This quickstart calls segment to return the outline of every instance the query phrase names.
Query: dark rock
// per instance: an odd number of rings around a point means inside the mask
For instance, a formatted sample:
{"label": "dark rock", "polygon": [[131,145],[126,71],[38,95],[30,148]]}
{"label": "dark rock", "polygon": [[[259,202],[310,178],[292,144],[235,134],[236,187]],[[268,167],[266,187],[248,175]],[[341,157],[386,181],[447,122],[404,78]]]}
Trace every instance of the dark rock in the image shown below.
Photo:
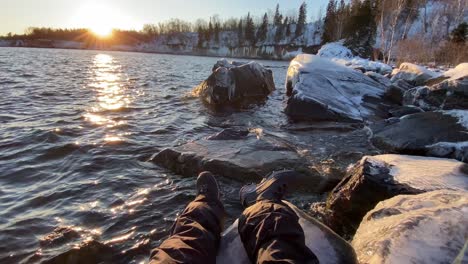
{"label": "dark rock", "polygon": [[410,106],[403,106],[391,109],[389,112],[393,117],[398,117],[398,118],[406,115],[424,112],[425,111],[420,108],[415,106],[408,105]]}
{"label": "dark rock", "polygon": [[468,190],[467,164],[453,160],[435,158],[397,155],[381,155],[379,156],[367,156],[350,169],[347,175],[331,192],[325,204],[316,204],[311,207],[312,213],[337,233],[348,238],[352,236],[358,227],[364,215],[382,201],[401,194],[417,194],[434,190],[445,189]]}
{"label": "dark rock", "polygon": [[265,176],[274,171],[287,169],[296,171],[304,176],[304,182],[303,187],[308,190],[318,192],[326,191],[332,185],[337,183],[340,179],[329,178],[320,174],[316,169],[312,168],[305,158],[300,155],[295,149],[280,139],[275,137],[258,133],[251,133],[245,137],[240,138],[236,140],[230,139],[225,140],[223,139],[213,140],[203,139],[192,142],[173,148],[164,149],[153,157],[152,161],[157,164],[174,172],[189,177],[195,177],[199,173],[207,170],[212,172],[217,175],[237,180],[249,182],[256,182],[260,180]]}
{"label": "dark rock", "polygon": [[401,105],[403,104],[403,101],[404,95],[406,91],[405,89],[396,85],[393,84],[389,86],[385,91],[384,97],[392,102],[396,104]]}
{"label": "dark rock", "polygon": [[457,68],[463,68],[461,64],[454,69],[456,70],[452,77],[444,76],[430,82],[431,86],[420,87],[409,90],[405,93],[404,100],[405,104],[411,104],[419,106],[426,110],[437,110],[441,109],[445,110],[456,109],[468,109],[468,73],[467,73]]}
{"label": "dark rock", "polygon": [[[442,147],[441,143],[459,143],[468,141],[468,137],[467,128],[460,124],[460,119],[449,111],[441,112],[427,112],[408,115],[400,118],[398,122],[386,123],[379,123],[372,126],[374,133],[372,139],[372,143],[377,147],[387,152],[416,155],[427,155],[434,154],[434,151],[431,152],[431,146],[438,144]],[[464,155],[461,156],[453,153],[446,153],[442,157],[461,159]]]}
{"label": "dark rock", "polygon": [[248,130],[240,130],[229,128],[227,128],[216,134],[211,136],[207,137],[208,140],[236,140],[243,139],[248,136],[249,132]]}
{"label": "dark rock", "polygon": [[230,108],[243,108],[248,107],[253,104],[264,102],[270,93],[275,90],[272,71],[267,69],[255,62],[244,64],[235,63],[231,64],[224,60],[217,63],[214,67],[211,75],[197,87],[194,89],[193,93],[201,98],[207,104],[217,109]]}
{"label": "dark rock", "polygon": [[85,243],[76,248],[71,249],[68,251],[41,263],[46,264],[78,264],[85,263],[90,264],[109,263],[113,263],[117,260],[113,259],[116,254],[115,250],[110,247],[99,242],[93,240]]}
{"label": "dark rock", "polygon": [[329,60],[312,55],[299,55],[292,61],[288,70],[288,75],[286,85],[287,94],[289,97],[285,111],[290,118],[295,121],[329,121],[352,122],[362,122],[370,117],[375,116],[374,109],[378,108],[385,86],[377,82],[365,75],[356,71],[335,63]]}
{"label": "dark rock", "polygon": [[364,74],[371,78],[375,81],[387,87],[391,85],[392,83],[389,78],[386,77],[378,73],[370,71],[371,72],[367,72]]}

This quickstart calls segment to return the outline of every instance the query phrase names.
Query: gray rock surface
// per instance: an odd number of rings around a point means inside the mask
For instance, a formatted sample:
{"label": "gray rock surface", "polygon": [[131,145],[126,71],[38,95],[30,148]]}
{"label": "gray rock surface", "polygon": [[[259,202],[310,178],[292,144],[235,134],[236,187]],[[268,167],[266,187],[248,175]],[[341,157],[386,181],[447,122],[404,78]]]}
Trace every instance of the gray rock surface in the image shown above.
{"label": "gray rock surface", "polygon": [[366,214],[355,235],[352,244],[358,255],[359,262],[372,264],[411,263],[468,263],[468,250],[463,250],[468,236],[468,192],[460,191],[440,190],[417,195],[403,195],[381,202],[371,211]]}
{"label": "gray rock surface", "polygon": [[303,176],[303,189],[316,192],[320,192],[329,190],[331,185],[335,184],[340,180],[325,176],[317,171],[317,169],[311,167],[307,159],[286,142],[273,136],[251,133],[245,136],[241,133],[237,133],[227,130],[208,138],[195,141],[173,148],[164,149],[155,155],[152,159],[153,162],[176,173],[189,177],[193,177],[206,170],[213,172],[215,174],[237,180],[249,182],[257,182],[270,173],[274,171],[288,169],[295,171]]}

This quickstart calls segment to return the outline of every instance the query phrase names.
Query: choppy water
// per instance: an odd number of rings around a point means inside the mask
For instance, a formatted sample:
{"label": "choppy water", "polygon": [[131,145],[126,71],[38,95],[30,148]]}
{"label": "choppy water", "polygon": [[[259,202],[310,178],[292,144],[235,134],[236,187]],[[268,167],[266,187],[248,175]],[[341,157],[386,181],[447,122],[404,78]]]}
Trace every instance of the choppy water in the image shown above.
{"label": "choppy water", "polygon": [[[195,195],[195,178],[183,178],[145,161],[160,149],[203,137],[233,125],[264,128],[279,134],[287,119],[282,112],[284,101],[283,85],[288,62],[260,61],[274,72],[277,90],[265,105],[230,115],[216,115],[208,111],[198,99],[190,96],[190,91],[208,76],[217,58],[91,51],[0,48],[0,263],[38,263],[67,251],[86,241],[93,240],[102,242],[114,249],[113,253],[121,263],[141,263],[147,260],[150,249],[161,243],[177,214]],[[221,185],[229,218],[228,224],[242,211],[236,196],[242,184],[234,181],[223,179]],[[302,196],[295,201],[297,206],[307,207],[313,197]]]}

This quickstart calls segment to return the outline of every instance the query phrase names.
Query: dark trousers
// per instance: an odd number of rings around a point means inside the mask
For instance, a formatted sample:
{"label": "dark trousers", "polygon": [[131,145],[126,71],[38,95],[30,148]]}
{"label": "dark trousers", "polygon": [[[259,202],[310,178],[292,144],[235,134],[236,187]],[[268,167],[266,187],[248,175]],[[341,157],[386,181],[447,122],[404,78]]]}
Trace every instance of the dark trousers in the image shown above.
{"label": "dark trousers", "polygon": [[[263,200],[245,210],[239,220],[239,233],[247,253],[252,263],[318,263],[316,256],[307,248],[303,231],[298,221],[298,217],[293,210],[283,203]],[[220,201],[210,202],[203,196],[198,196],[195,201],[191,202],[177,220],[168,239],[162,243],[160,247],[154,250],[151,255],[151,264],[160,263],[216,263],[216,257],[220,242],[220,236],[223,224],[224,209]]]}

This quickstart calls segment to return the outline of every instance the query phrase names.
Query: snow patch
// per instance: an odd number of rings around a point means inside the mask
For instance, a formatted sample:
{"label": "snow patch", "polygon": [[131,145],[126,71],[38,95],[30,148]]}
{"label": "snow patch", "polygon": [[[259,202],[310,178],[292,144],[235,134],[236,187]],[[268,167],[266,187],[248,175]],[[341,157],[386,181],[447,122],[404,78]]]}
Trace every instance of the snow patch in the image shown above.
{"label": "snow patch", "polygon": [[326,44],[319,50],[317,55],[321,57],[328,58],[342,65],[355,69],[362,69],[366,71],[371,71],[383,74],[391,73],[392,67],[386,64],[376,61],[372,61],[358,57],[354,57],[351,51],[347,48],[343,46],[341,42],[335,42]]}
{"label": "snow patch", "polygon": [[451,79],[449,80],[457,80],[463,78],[467,78],[468,76],[468,63],[461,63],[453,69],[449,70],[442,75]]}
{"label": "snow patch", "polygon": [[454,117],[458,119],[459,120],[458,123],[459,124],[463,126],[467,129],[468,129],[468,110],[450,110],[446,111],[440,111],[443,113]]}

